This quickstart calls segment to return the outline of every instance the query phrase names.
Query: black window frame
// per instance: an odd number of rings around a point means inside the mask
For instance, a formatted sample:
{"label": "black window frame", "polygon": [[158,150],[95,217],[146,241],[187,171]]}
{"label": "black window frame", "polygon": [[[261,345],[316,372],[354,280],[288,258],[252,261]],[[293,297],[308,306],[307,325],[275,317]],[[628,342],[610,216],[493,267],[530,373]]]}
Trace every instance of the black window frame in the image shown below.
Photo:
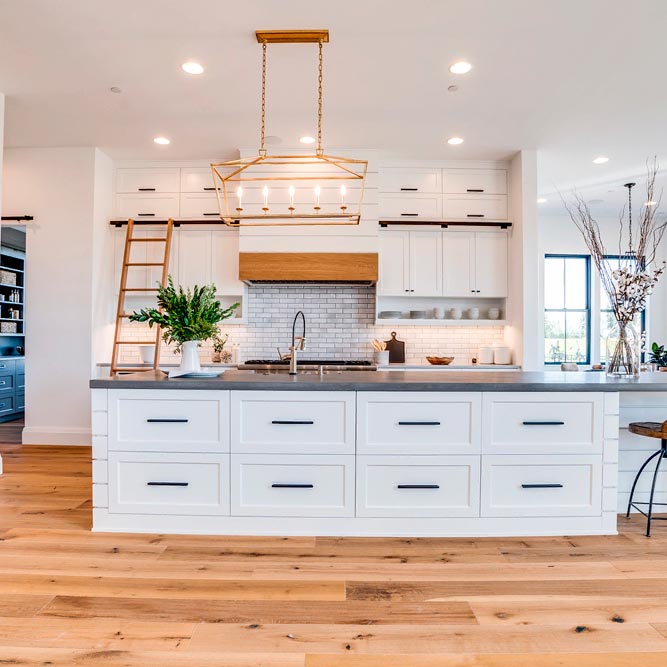
{"label": "black window frame", "polygon": [[[544,255],[545,265],[547,259],[581,259],[585,260],[586,266],[586,285],[585,289],[586,303],[586,309],[577,309],[565,308],[557,309],[544,307],[544,313],[543,317],[549,312],[567,313],[568,312],[586,312],[586,318],[587,332],[586,339],[586,354],[585,361],[578,362],[554,361],[547,361],[545,354],[544,364],[550,366],[559,366],[563,363],[575,363],[579,366],[591,365],[591,348],[592,336],[591,325],[592,321],[591,292],[592,285],[591,266],[591,256],[586,254],[548,253]],[[567,341],[567,334],[564,339]]]}

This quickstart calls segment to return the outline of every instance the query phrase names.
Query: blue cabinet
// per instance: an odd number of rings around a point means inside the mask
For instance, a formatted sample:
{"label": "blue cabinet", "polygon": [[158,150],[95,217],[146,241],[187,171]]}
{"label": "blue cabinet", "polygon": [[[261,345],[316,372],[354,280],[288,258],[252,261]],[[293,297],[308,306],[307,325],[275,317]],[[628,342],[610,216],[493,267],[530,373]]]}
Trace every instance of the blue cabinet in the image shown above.
{"label": "blue cabinet", "polygon": [[0,358],[0,422],[10,421],[21,417],[25,408],[25,375],[24,358]]}

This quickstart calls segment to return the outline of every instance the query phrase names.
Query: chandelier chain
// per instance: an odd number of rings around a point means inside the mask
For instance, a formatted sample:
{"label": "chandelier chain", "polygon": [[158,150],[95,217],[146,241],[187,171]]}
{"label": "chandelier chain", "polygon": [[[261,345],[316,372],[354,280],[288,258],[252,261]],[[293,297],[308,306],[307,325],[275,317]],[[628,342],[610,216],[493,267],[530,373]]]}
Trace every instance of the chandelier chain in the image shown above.
{"label": "chandelier chain", "polygon": [[318,78],[318,125],[317,148],[318,153],[322,153],[322,137],[323,93],[323,42],[321,39],[319,43]]}
{"label": "chandelier chain", "polygon": [[266,89],[267,41],[262,41],[262,81],[261,104],[261,126],[260,149],[261,151],[265,151],[265,126],[266,104]]}

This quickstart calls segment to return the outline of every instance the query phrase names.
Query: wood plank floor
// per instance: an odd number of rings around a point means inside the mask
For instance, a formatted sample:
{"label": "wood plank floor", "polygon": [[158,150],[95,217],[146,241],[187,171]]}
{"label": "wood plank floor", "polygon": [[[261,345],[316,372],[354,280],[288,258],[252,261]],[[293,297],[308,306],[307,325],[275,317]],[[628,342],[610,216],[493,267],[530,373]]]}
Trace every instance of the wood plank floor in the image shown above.
{"label": "wood plank floor", "polygon": [[91,533],[90,449],[78,447],[26,447],[0,445],[6,470],[0,481],[0,665],[67,667],[584,667],[665,667],[667,663],[667,523],[658,523],[650,541],[643,536],[643,520],[619,521],[620,536],[505,539],[407,539],[220,537]]}

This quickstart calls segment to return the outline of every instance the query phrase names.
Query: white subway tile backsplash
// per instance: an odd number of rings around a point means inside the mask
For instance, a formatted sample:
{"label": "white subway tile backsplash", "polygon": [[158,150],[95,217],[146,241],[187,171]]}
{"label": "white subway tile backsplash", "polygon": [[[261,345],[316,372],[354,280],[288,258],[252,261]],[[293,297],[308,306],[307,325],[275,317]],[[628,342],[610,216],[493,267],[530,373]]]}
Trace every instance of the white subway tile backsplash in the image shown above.
{"label": "white subway tile backsplash", "polygon": [[[277,357],[277,346],[285,353],[290,342],[292,322],[297,310],[303,310],[306,317],[307,331],[306,356],[317,358],[329,357],[371,359],[373,351],[370,341],[374,338],[388,341],[392,330],[397,330],[398,338],[406,342],[406,362],[411,363],[426,363],[425,355],[455,356],[457,364],[467,364],[475,357],[480,346],[503,342],[504,330],[502,326],[397,326],[375,326],[375,288],[359,286],[265,286],[249,286],[247,302],[248,324],[227,326],[223,322],[220,327],[222,332],[229,334],[228,349],[235,343],[240,345],[240,360]],[[155,333],[142,325],[131,324],[132,336],[150,343]],[[121,363],[136,363],[139,359],[138,349],[129,346],[121,351]],[[162,361],[167,362],[179,361],[171,345],[162,347]],[[202,361],[206,363],[212,360],[212,346],[207,341],[201,348]],[[300,323],[296,331],[300,334]]]}

